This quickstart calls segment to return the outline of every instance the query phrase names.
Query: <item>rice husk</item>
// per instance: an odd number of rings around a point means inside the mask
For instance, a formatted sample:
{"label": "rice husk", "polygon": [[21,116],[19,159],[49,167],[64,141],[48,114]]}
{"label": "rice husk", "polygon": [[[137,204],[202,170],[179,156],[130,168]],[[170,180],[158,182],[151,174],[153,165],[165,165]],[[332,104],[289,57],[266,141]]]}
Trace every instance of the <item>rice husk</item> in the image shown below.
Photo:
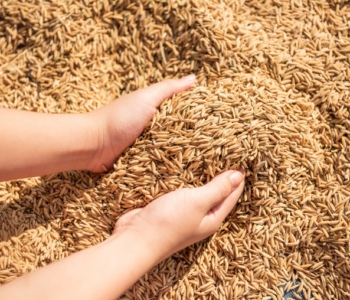
{"label": "rice husk", "polygon": [[193,188],[201,186],[223,171],[244,166],[247,172],[247,183],[237,206],[214,235],[173,255],[148,272],[123,297],[127,299],[281,299],[286,290],[309,299],[350,299],[349,272],[350,154],[349,84],[350,74],[349,7],[347,1],[185,1],[69,1],[22,2],[17,0],[2,2],[0,13],[0,106],[46,113],[81,113],[94,110],[122,95],[164,79],[196,73],[197,85],[190,90],[165,101],[135,143],[123,153],[109,173],[100,175],[82,171],[72,171],[40,177],[0,183],[0,283],[9,282],[17,277],[101,242],[109,237],[117,219],[130,210],[144,206],[164,194],[183,187]]}

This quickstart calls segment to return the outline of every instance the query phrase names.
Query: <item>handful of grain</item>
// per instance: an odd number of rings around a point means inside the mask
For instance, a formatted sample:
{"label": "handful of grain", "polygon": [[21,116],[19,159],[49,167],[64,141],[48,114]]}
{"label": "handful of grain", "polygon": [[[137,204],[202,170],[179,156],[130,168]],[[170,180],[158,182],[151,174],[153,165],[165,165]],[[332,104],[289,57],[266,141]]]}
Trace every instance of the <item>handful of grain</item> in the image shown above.
{"label": "handful of grain", "polygon": [[[318,272],[327,274],[327,268],[333,268],[348,241],[340,220],[333,215],[340,211],[349,211],[347,198],[350,194],[349,187],[343,186],[337,198],[342,200],[333,204],[329,197],[341,187],[329,184],[332,172],[326,162],[332,134],[313,105],[302,98],[294,100],[273,80],[262,74],[257,74],[242,76],[233,80],[228,79],[207,87],[198,86],[187,92],[182,93],[164,102],[149,125],[133,146],[124,153],[115,166],[115,173],[111,174],[121,192],[117,203],[126,209],[144,205],[155,198],[173,190],[184,187],[198,187],[209,181],[218,173],[243,165],[248,172],[246,187],[237,207],[228,218],[227,222],[211,240],[204,255],[198,257],[197,267],[200,274],[212,271],[223,281],[230,281],[233,285],[231,297],[260,293],[265,292],[274,299],[272,290],[264,289],[263,284],[273,287],[279,297],[283,295],[282,287],[288,278],[299,279],[299,285],[293,287],[289,283],[285,289],[296,288],[307,298],[318,290]],[[235,268],[242,271],[228,277],[227,272]],[[204,263],[210,256],[215,265]],[[190,250],[189,258],[194,253]]]}
{"label": "handful of grain", "polygon": [[90,111],[106,104],[121,95],[167,78],[195,73],[199,86],[164,103],[141,137],[118,160],[114,170],[104,176],[74,171],[35,178],[0,183],[0,282],[8,282],[21,275],[94,245],[108,238],[117,219],[124,213],[136,207],[141,207],[163,194],[182,187],[198,187],[220,172],[243,165],[249,173],[245,190],[238,205],[215,235],[172,256],[151,270],[124,295],[129,299],[247,299],[280,300],[284,291],[302,292],[307,299],[350,299],[349,229],[350,197],[350,101],[349,26],[350,7],[345,0],[320,0],[172,1],[136,0],[96,1],[64,0],[33,1],[5,0],[0,5],[0,106],[49,113],[78,113]]}
{"label": "handful of grain", "polygon": [[[318,134],[323,124],[319,119],[319,113],[313,109],[313,104],[302,99],[291,100],[286,92],[282,91],[275,81],[261,74],[242,76],[233,80],[227,79],[208,87],[197,87],[173,97],[163,103],[153,119],[131,148],[126,151],[114,166],[115,172],[112,177],[122,189],[120,203],[124,208],[128,208],[128,201],[136,201],[142,205],[167,192],[184,187],[198,187],[209,181],[220,172],[243,165],[251,175],[249,179],[253,185],[252,195],[244,195],[245,201],[252,202],[251,196],[254,195],[257,204],[266,203],[275,198],[271,205],[276,203],[278,194],[291,193],[296,201],[301,188],[310,190],[313,180],[327,172],[328,168],[324,163],[323,147],[324,141],[319,139]],[[286,191],[281,187],[289,181],[293,182]],[[276,183],[281,186],[274,189]]]}

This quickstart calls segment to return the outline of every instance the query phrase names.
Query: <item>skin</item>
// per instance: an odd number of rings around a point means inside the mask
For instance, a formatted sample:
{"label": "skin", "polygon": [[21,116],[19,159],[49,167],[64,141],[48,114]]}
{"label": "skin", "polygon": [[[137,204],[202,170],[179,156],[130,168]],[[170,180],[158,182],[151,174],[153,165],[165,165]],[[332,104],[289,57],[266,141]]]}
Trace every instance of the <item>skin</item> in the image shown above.
{"label": "skin", "polygon": [[[217,231],[220,225],[235,205],[244,188],[244,169],[236,171],[228,171],[219,175],[206,185],[195,189],[181,189],[162,196],[144,208],[131,211],[120,218],[116,224],[113,234],[107,241],[26,275],[0,287],[0,299],[87,299],[111,300],[118,298],[136,281],[155,265],[175,252],[203,239]],[[36,176],[74,169],[85,169],[95,172],[102,172],[102,165],[110,168],[121,153],[140,135],[162,101],[176,93],[186,90],[196,81],[193,75],[180,80],[168,80],[122,97],[103,108],[90,113],[78,115],[49,115],[5,109],[0,109],[0,134],[2,138],[2,144],[0,148],[0,180],[7,180],[32,176]]]}
{"label": "skin", "polygon": [[195,77],[191,76],[178,80],[167,80],[119,98],[108,105],[91,113],[81,114],[45,114],[0,108],[0,134],[1,138],[0,157],[0,181],[44,175],[71,170],[89,170],[93,172],[103,172],[102,164],[109,169],[124,149],[131,145],[142,132],[147,123],[151,120],[158,106],[166,99],[179,92],[187,90],[195,81]]}

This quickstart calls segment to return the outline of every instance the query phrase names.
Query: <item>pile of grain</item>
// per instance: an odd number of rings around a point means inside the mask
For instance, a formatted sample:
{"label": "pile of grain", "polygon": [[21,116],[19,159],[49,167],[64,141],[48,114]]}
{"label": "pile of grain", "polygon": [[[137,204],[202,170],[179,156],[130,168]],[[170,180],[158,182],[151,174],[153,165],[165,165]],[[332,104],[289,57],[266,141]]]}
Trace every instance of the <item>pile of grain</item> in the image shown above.
{"label": "pile of grain", "polygon": [[0,282],[7,282],[23,274],[108,239],[117,218],[131,209],[143,206],[163,194],[182,187],[196,187],[204,184],[221,171],[243,165],[249,173],[245,190],[237,207],[214,236],[175,254],[154,268],[124,295],[130,299],[282,299],[283,291],[292,290],[308,299],[350,299],[349,231],[350,197],[350,83],[350,47],[349,28],[350,8],[345,1],[306,0],[160,1],[141,0],[133,1],[23,1],[13,0],[0,3],[0,106],[49,113],[77,113],[91,111],[124,94],[165,78],[195,73],[199,82],[196,88],[165,101],[140,138],[120,157],[112,171],[104,175],[73,171],[36,178],[0,183]]}

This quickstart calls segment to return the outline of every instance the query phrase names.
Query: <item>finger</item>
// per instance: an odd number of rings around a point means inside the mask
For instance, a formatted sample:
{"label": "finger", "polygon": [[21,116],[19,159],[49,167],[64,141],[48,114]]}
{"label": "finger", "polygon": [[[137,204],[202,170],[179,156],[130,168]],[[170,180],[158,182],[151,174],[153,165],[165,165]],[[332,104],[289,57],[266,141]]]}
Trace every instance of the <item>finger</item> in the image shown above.
{"label": "finger", "polygon": [[189,75],[179,80],[173,79],[167,79],[143,89],[137,91],[133,93],[133,99],[140,99],[150,105],[154,106],[155,108],[159,106],[166,99],[171,98],[175,94],[177,94],[190,88],[191,85],[195,84],[195,75]]}
{"label": "finger", "polygon": [[223,221],[226,217],[232,210],[236,204],[243,191],[244,187],[244,179],[239,185],[237,189],[236,189],[225,199],[220,203],[214,207],[207,213],[207,217],[213,221],[214,222],[214,226],[219,226]]}
{"label": "finger", "polygon": [[232,193],[239,188],[244,179],[245,174],[243,169],[240,169],[236,171],[229,171],[219,175],[215,178],[209,183],[202,187],[195,189],[191,189],[189,190],[192,201],[196,208],[201,210],[205,214],[213,208],[222,202]]}

